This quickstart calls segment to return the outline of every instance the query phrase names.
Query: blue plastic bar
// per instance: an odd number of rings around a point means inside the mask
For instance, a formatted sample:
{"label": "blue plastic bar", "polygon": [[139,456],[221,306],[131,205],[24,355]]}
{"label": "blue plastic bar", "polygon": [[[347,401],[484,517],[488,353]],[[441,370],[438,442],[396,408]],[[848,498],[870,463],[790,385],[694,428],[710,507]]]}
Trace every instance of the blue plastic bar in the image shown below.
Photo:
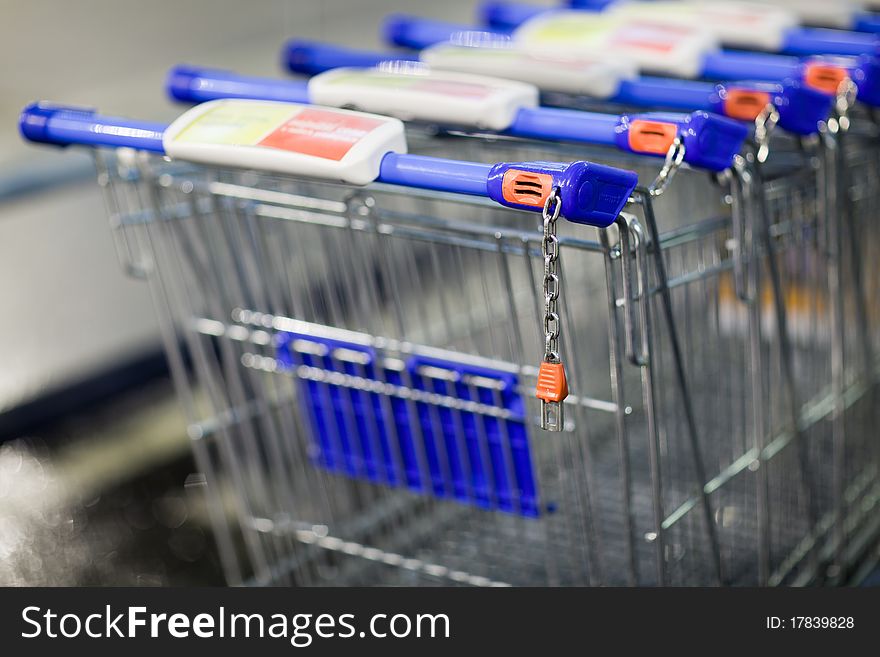
{"label": "blue plastic bar", "polygon": [[511,2],[488,1],[480,4],[478,10],[479,20],[481,24],[496,30],[507,31],[512,31],[527,21],[539,15],[548,11],[547,7]]}
{"label": "blue plastic bar", "polygon": [[[377,182],[487,197],[504,206],[538,212],[543,206],[532,198],[507,191],[505,175],[514,170],[516,175],[535,173],[550,176],[549,186],[560,189],[562,214],[570,221],[604,227],[613,222],[627,201],[637,182],[637,175],[631,172],[586,162],[557,163],[542,162],[499,163],[492,165],[389,152],[382,156]],[[25,108],[20,116],[19,125],[23,136],[30,141],[66,146],[74,144],[115,147],[124,146],[164,153],[162,135],[168,126],[99,115],[95,111],[35,103]]]}
{"label": "blue plastic bar", "polygon": [[[382,156],[376,181],[405,186],[487,197],[504,206],[536,212],[542,210],[544,197],[535,198],[535,190],[530,187],[527,194],[514,187],[508,189],[507,177],[512,171],[516,180],[520,175],[533,179],[532,173],[547,176],[540,185],[545,195],[553,188],[560,190],[562,215],[569,221],[603,227],[610,225],[627,202],[637,182],[637,173],[581,161],[568,163],[542,162],[497,163],[492,165],[388,152]],[[35,103],[25,108],[20,116],[19,125],[23,136],[30,141],[66,146],[74,144],[115,147],[123,146],[164,153],[162,136],[168,126],[99,115],[95,111]],[[254,148],[245,144],[240,148]],[[290,104],[291,108],[302,107]]]}
{"label": "blue plastic bar", "polygon": [[[64,146],[73,145],[116,147],[128,147],[160,153],[165,153],[161,138],[168,125],[101,115],[91,110],[40,103],[34,103],[23,109],[19,123],[22,134],[27,140]],[[474,195],[487,196],[487,182],[492,166],[423,156],[387,153],[381,163],[379,181],[394,184]]]}
{"label": "blue plastic bar", "polygon": [[842,30],[815,28],[796,28],[786,32],[784,42],[780,49],[781,53],[790,55],[801,56],[816,55],[820,54],[846,56],[856,56],[864,54],[876,54],[880,45],[880,40],[876,35]]}
{"label": "blue plastic bar", "polygon": [[567,4],[571,9],[580,9],[597,12],[603,10],[617,1],[618,0],[569,0]]}
{"label": "blue plastic bar", "polygon": [[611,102],[641,107],[660,107],[685,111],[702,110],[711,110],[712,106],[710,98],[715,89],[715,85],[707,82],[651,77],[645,76],[630,80],[622,80],[616,95],[610,99]]}
{"label": "blue plastic bar", "polygon": [[[616,103],[636,107],[685,111],[703,110],[723,113],[723,105],[718,98],[718,92],[715,83],[644,76],[630,80],[622,80],[617,94],[607,100]],[[371,63],[393,60],[396,53],[378,53],[338,47],[314,42],[291,40],[285,46],[285,59],[293,72],[300,73],[322,72],[337,67],[358,66],[365,60]],[[811,135],[817,121],[810,120],[819,110],[808,110],[805,104],[813,100],[808,97],[811,92],[791,90],[786,84],[783,92],[797,96],[797,102],[786,104],[783,113],[782,126],[801,134],[805,131]],[[172,92],[178,99],[191,100],[188,96]],[[296,57],[286,57],[292,49],[300,54]],[[788,119],[797,119],[797,124],[793,123]],[[415,59],[411,54],[407,59]],[[301,69],[299,63],[305,63]]]}
{"label": "blue plastic bar", "polygon": [[432,157],[389,153],[383,157],[380,169],[379,181],[391,184],[481,196],[487,196],[487,180],[492,167],[484,164],[441,159]]}
{"label": "blue plastic bar", "polygon": [[[702,82],[686,81],[669,78],[640,77],[634,80],[622,80],[618,94],[610,101],[640,107],[659,107],[684,110],[709,109],[709,96],[714,89],[714,85]],[[398,58],[398,54],[391,52],[384,53],[359,50],[309,41],[291,40],[285,44],[283,57],[292,72],[312,75],[339,67],[366,67]],[[409,55],[404,58],[408,61],[416,60],[417,56]]]}
{"label": "blue plastic bar", "polygon": [[290,71],[308,75],[314,75],[329,70],[345,66],[360,67],[366,68],[375,66],[384,61],[394,60],[401,61],[418,61],[418,56],[410,53],[383,53],[336,46],[303,40],[294,39],[289,41],[285,44],[283,56],[284,62]]}
{"label": "blue plastic bar", "polygon": [[[719,51],[707,54],[704,60],[701,77],[717,80],[751,79],[756,80],[781,81],[799,75],[800,63],[797,58],[772,54]],[[446,42],[459,33],[466,30],[465,26],[407,16],[396,15],[389,18],[385,25],[384,33],[389,42],[395,45],[415,49],[422,49],[438,43]],[[500,37],[505,35],[501,32],[496,32]]]}
{"label": "blue plastic bar", "polygon": [[127,147],[160,153],[164,152],[162,137],[166,124],[98,115],[94,110],[39,102],[28,105],[20,114],[19,127],[22,136],[31,141],[65,146],[77,144],[92,146]]}
{"label": "blue plastic bar", "polygon": [[[617,95],[607,100],[613,102],[637,107],[652,108],[661,107],[666,109],[686,111],[701,110],[718,111],[711,106],[710,97],[715,90],[715,84],[697,81],[643,76],[632,80],[622,80]],[[366,62],[368,66],[398,58],[395,52],[384,53],[365,51],[308,41],[291,40],[286,44],[284,57],[291,71],[297,73],[315,74],[339,67],[360,67]],[[749,72],[748,79],[756,79],[754,73],[763,60],[755,61],[755,55],[748,55],[746,65],[738,68]],[[794,70],[785,59],[784,72],[789,73]],[[410,61],[417,59],[413,54],[404,58]]]}
{"label": "blue plastic bar", "polygon": [[[621,142],[621,133],[626,131],[625,118],[618,115],[577,110],[536,107],[520,107],[505,133],[517,136],[543,140],[566,140],[631,150],[627,141]],[[238,77],[227,71],[216,71],[187,67],[181,72],[178,66],[169,76],[169,93],[173,98],[187,102],[198,102],[223,98],[222,87],[235,89],[235,97],[259,100],[273,100],[284,99],[284,88],[291,85],[297,94],[304,88],[305,83],[267,80],[260,78]],[[652,102],[642,103],[651,107],[660,106],[666,109],[715,109],[712,103],[718,92],[714,85],[658,79],[653,79],[641,85],[643,97],[650,96]],[[699,166],[720,161],[727,163],[724,155],[730,147],[739,148],[740,144],[717,139],[713,141],[707,139],[698,146],[690,149],[686,158],[689,163]],[[730,131],[723,126],[716,125],[718,119],[700,119],[695,123],[685,115],[674,117],[664,114],[663,121],[675,123],[676,129],[702,135],[713,132],[723,135]],[[455,162],[450,171],[454,181],[461,166]],[[639,83],[633,82],[630,88],[631,96],[640,87]],[[218,73],[221,84],[215,84],[213,73]],[[689,95],[694,99],[692,103],[683,101]],[[431,188],[446,189],[432,182]],[[412,118],[417,120],[422,117],[417,113]],[[432,160],[431,167],[440,166]]]}
{"label": "blue plastic bar", "polygon": [[801,63],[797,58],[778,55],[754,53],[724,51],[715,53],[708,53],[704,59],[701,77],[717,80],[731,80],[744,79],[774,81],[780,81],[790,78],[795,78],[799,76]]}
{"label": "blue plastic bar", "polygon": [[171,69],[166,79],[166,88],[169,95],[180,102],[200,103],[212,100],[226,98],[257,99],[301,103],[310,103],[307,82],[237,75],[232,72],[218,69],[204,68],[182,65]]}
{"label": "blue plastic bar", "polygon": [[852,29],[858,31],[876,34],[880,33],[880,14],[869,12],[858,12],[853,18]]}
{"label": "blue plastic bar", "polygon": [[[35,103],[23,109],[19,123],[22,134],[27,140],[64,146],[73,145],[116,147],[128,147],[160,153],[165,153],[161,138],[168,125],[101,115],[91,110]],[[492,167],[488,165],[404,154],[387,153],[381,163],[379,181],[387,183],[474,195],[487,196],[487,181]]]}
{"label": "blue plastic bar", "polygon": [[401,47],[416,50],[421,50],[433,45],[450,41],[455,35],[465,32],[481,32],[501,37],[509,36],[507,32],[495,30],[490,31],[483,28],[420,18],[411,16],[395,14],[388,17],[383,24],[383,37],[387,43]]}
{"label": "blue plastic bar", "polygon": [[569,140],[609,146],[616,146],[616,129],[620,122],[620,116],[566,109],[555,109],[543,108],[523,108],[518,111],[507,132],[513,135],[538,139]]}

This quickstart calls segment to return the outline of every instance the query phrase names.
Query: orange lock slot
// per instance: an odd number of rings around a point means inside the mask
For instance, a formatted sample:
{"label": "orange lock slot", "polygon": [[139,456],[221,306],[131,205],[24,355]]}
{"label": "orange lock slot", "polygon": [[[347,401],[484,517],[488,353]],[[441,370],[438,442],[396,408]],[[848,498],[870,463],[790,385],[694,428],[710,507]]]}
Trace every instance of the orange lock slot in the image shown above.
{"label": "orange lock slot", "polygon": [[766,92],[753,91],[742,89],[729,89],[724,102],[724,112],[726,116],[739,120],[748,121],[754,121],[767,106],[770,102],[770,94]]}
{"label": "orange lock slot", "polygon": [[662,155],[666,154],[673,143],[678,133],[678,128],[675,124],[641,119],[636,119],[630,124],[628,132],[628,143],[631,150],[635,152]]}
{"label": "orange lock slot", "polygon": [[504,175],[502,181],[502,193],[505,201],[512,203],[537,207],[542,207],[552,190],[554,180],[550,174],[544,174],[514,169],[510,169]]}
{"label": "orange lock slot", "polygon": [[844,67],[818,62],[807,64],[804,75],[804,81],[807,86],[830,95],[836,95],[841,85],[849,76],[848,72]]}

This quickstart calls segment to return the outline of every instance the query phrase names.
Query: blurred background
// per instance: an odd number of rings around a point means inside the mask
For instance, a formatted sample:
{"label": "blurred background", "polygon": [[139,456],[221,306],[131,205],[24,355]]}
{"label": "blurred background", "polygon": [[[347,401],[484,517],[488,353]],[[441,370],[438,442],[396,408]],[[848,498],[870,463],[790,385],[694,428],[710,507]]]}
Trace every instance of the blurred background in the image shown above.
{"label": "blurred background", "polygon": [[201,483],[190,460],[184,422],[168,379],[147,286],[126,276],[118,264],[90,153],[31,147],[21,140],[16,127],[19,110],[34,99],[45,99],[96,107],[106,113],[169,121],[181,110],[166,100],[162,83],[168,67],[183,62],[229,68],[257,75],[281,75],[278,50],[286,37],[299,36],[376,48],[381,17],[396,10],[469,23],[473,18],[473,1],[312,0],[83,0],[76,2],[0,0],[0,56],[6,64],[0,78],[0,455],[0,585],[105,584],[223,584],[197,489]]}

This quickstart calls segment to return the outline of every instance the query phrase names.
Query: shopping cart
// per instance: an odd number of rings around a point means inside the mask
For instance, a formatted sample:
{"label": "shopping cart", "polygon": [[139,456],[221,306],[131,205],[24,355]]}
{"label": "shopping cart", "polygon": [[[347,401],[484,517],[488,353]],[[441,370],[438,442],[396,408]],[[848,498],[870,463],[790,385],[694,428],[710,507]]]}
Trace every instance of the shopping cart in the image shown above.
{"label": "shopping cart", "polygon": [[[783,183],[777,182],[768,189],[769,214],[777,217],[789,214],[805,201],[822,208],[828,223],[807,230],[826,232],[822,245],[825,274],[807,282],[796,276],[784,282],[778,273],[767,271],[775,299],[768,304],[766,323],[784,326],[782,334],[809,335],[819,327],[826,337],[828,369],[814,381],[827,383],[834,392],[830,413],[840,445],[848,423],[853,439],[864,440],[873,417],[845,412],[846,389],[858,380],[873,387],[874,347],[867,310],[873,297],[862,281],[875,279],[876,273],[855,247],[869,217],[878,189],[865,175],[876,152],[876,129],[863,115],[849,114],[851,87],[844,81],[834,102],[838,114],[830,118],[821,112],[820,92],[789,82],[774,86],[771,94],[758,83],[730,83],[722,85],[679,80],[642,78],[621,80],[616,90],[605,82],[591,86],[590,66],[597,60],[575,61],[563,57],[552,76],[533,76],[529,53],[510,49],[509,41],[498,53],[498,45],[475,45],[442,44],[423,52],[420,59],[453,69],[490,71],[506,77],[542,83],[543,98],[558,106],[608,109],[610,103],[651,104],[682,109],[718,109],[738,118],[755,121],[755,135],[767,136],[763,125],[771,114],[778,126],[813,143],[805,145],[815,155],[816,187],[805,192],[796,206],[783,206],[789,200]],[[397,53],[373,53],[295,40],[288,43],[284,57],[292,71],[311,73],[343,66],[377,63],[394,58]],[[223,73],[212,72],[193,94],[214,92],[223,85]],[[744,310],[727,304],[725,318],[745,326]],[[822,321],[810,320],[808,288],[826,290],[820,298],[814,293],[813,312],[822,315]],[[260,82],[236,80],[225,84],[239,92]],[[775,150],[790,148],[776,133],[773,144]],[[862,209],[846,206],[851,198],[861,198]],[[777,310],[787,306],[788,322],[778,311],[772,320],[774,305]],[[795,367],[788,364],[786,378],[795,379]],[[553,58],[545,53],[537,60],[549,65]],[[820,388],[813,388],[814,400],[821,401]],[[422,23],[410,19],[409,24],[418,30]],[[851,185],[852,175],[859,175],[858,185]],[[852,132],[843,149],[844,134]],[[768,107],[771,98],[777,112]],[[779,300],[787,293],[788,302]]]}
{"label": "shopping cart", "polygon": [[[557,584],[758,582],[758,562],[783,581],[818,574],[811,565],[821,551],[801,545],[815,528],[804,503],[797,445],[790,436],[772,442],[752,428],[755,398],[775,409],[784,389],[770,366],[779,344],[722,324],[724,290],[729,273],[740,270],[742,285],[759,284],[760,247],[737,216],[754,199],[751,180],[734,171],[733,216],[704,173],[683,169],[661,197],[644,188],[632,197],[645,223],[626,215],[596,240],[569,224],[559,223],[560,345],[571,388],[565,430],[559,434],[536,431],[539,406],[532,393],[545,343],[543,274],[547,243],[516,214],[460,195],[373,184],[366,189],[98,151],[99,170],[127,257],[152,280],[173,370],[190,417],[194,448],[211,487],[218,537],[230,581],[321,583]],[[479,160],[499,152],[573,154],[584,149],[506,139],[421,137],[409,145],[421,153]],[[144,129],[154,149],[161,127],[99,122],[91,115],[49,114],[50,140],[120,146]],[[798,221],[773,223],[775,245],[814,238]],[[828,442],[821,435],[809,443],[813,476],[826,472]],[[811,189],[812,177],[784,177],[788,202]],[[530,201],[541,177],[522,180],[517,194]],[[804,225],[815,225],[816,211],[805,202]],[[797,362],[807,363],[816,350],[805,344]],[[665,219],[663,236],[656,229],[654,207]],[[183,366],[184,354],[194,361],[192,376]],[[644,180],[657,173],[641,161]],[[664,174],[675,171],[677,157],[671,157]]]}
{"label": "shopping cart", "polygon": [[[795,332],[804,333],[804,326],[824,326],[830,347],[826,361],[830,365],[824,376],[810,381],[833,381],[830,406],[817,391],[806,397],[827,408],[834,427],[835,444],[843,446],[846,425],[852,427],[856,442],[863,442],[871,433],[858,430],[876,420],[848,412],[847,389],[864,385],[873,391],[875,379],[875,351],[867,310],[873,300],[862,281],[875,279],[872,262],[864,260],[856,248],[870,223],[878,188],[862,174],[863,167],[869,170],[877,149],[876,129],[872,118],[875,101],[875,61],[870,57],[856,61],[826,60],[802,62],[786,58],[748,53],[705,53],[699,68],[709,77],[725,73],[747,77],[801,77],[806,85],[834,93],[837,116],[822,126],[822,138],[815,146],[817,184],[801,198],[812,199],[825,217],[822,225],[807,229],[824,235],[818,246],[822,253],[824,275],[815,275],[807,288],[827,290],[821,302],[824,321],[805,325],[804,303],[797,303],[800,327]],[[420,48],[451,38],[465,40],[454,43],[452,50],[462,50],[461,43],[470,43],[467,34],[455,34],[461,27],[399,15],[386,22],[386,36],[397,45]],[[296,46],[288,51],[288,64],[302,62],[311,67],[328,65],[346,55],[332,49]],[[778,216],[802,212],[790,205],[784,183],[767,197],[768,208],[756,208],[757,213]],[[794,298],[804,300],[803,281],[795,275],[788,284],[768,271],[775,300],[770,305],[779,308],[783,287],[790,286]],[[577,43],[584,37],[577,28],[563,39],[555,38],[555,46]],[[675,58],[673,62],[654,62],[669,73],[686,60]],[[837,449],[838,470],[844,469],[843,447]],[[623,81],[615,98],[626,97],[628,81]],[[783,366],[787,380],[794,380],[796,368]],[[556,95],[553,104],[568,104],[564,97]],[[846,549],[838,527],[839,551]],[[851,201],[854,197],[862,200],[861,211]],[[852,108],[853,95],[861,101],[860,107]],[[792,425],[798,427],[795,411],[791,410]],[[842,487],[838,486],[837,499],[845,499]],[[837,513],[837,524],[843,523],[843,513]],[[838,485],[848,477],[835,475]],[[783,316],[777,312],[777,324],[782,325]],[[790,409],[800,406],[799,402],[789,402]],[[742,315],[741,311],[733,310],[731,315]],[[782,358],[783,362],[793,362],[793,358]],[[853,365],[845,370],[843,361]],[[554,38],[543,45],[551,47]],[[858,177],[858,188],[851,183]],[[650,93],[659,99],[663,94]]]}

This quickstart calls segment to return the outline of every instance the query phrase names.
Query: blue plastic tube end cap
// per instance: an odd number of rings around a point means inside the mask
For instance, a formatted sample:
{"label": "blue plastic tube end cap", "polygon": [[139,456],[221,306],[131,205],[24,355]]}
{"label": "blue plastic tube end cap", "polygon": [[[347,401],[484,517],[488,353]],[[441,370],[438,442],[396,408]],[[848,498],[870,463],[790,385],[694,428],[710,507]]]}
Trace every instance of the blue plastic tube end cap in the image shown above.
{"label": "blue plastic tube end cap", "polygon": [[208,74],[226,73],[226,71],[222,71],[215,69],[208,69],[184,64],[178,65],[169,70],[166,80],[166,90],[168,95],[175,100],[185,102],[194,102],[192,95],[194,89],[198,88],[198,81],[201,76]]}
{"label": "blue plastic tube end cap", "polygon": [[22,111],[19,117],[19,130],[22,136],[28,141],[62,146],[67,145],[50,137],[48,130],[49,120],[60,112],[73,112],[83,115],[95,115],[96,110],[89,108],[70,106],[41,101],[28,104]]}
{"label": "blue plastic tube end cap", "polygon": [[403,47],[411,47],[410,42],[407,36],[412,22],[412,18],[404,14],[389,14],[382,23],[381,31],[383,40],[386,44],[391,44]]}

